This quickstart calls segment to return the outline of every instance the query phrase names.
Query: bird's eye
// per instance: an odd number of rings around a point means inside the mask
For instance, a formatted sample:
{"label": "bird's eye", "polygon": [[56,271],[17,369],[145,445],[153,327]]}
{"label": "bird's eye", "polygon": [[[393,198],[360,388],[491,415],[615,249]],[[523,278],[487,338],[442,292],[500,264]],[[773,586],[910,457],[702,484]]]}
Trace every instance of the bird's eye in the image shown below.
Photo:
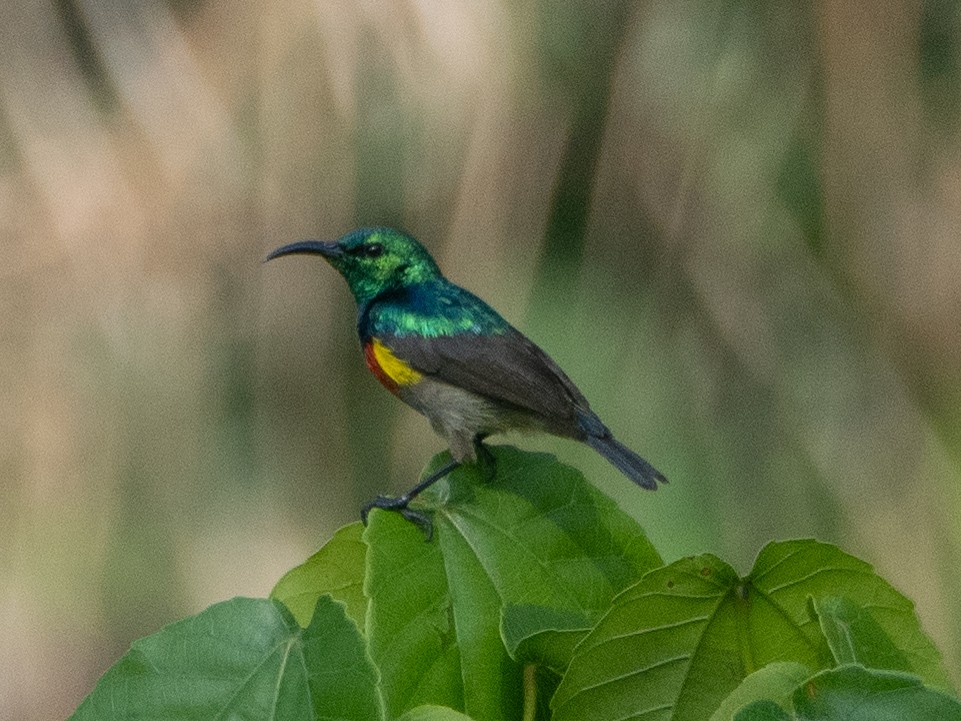
{"label": "bird's eye", "polygon": [[368,244],[359,245],[349,249],[347,253],[353,256],[358,257],[376,258],[382,255],[384,251],[383,246],[379,243],[370,243]]}

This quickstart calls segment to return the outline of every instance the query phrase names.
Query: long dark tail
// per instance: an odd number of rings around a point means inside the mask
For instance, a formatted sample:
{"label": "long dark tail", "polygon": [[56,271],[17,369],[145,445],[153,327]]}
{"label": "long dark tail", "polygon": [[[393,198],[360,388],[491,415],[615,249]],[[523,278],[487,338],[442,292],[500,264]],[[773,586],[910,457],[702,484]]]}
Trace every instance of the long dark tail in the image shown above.
{"label": "long dark tail", "polygon": [[588,435],[584,441],[602,455],[632,481],[644,488],[650,490],[656,490],[658,482],[667,483],[667,478],[643,458],[615,439],[608,433],[604,435]]}

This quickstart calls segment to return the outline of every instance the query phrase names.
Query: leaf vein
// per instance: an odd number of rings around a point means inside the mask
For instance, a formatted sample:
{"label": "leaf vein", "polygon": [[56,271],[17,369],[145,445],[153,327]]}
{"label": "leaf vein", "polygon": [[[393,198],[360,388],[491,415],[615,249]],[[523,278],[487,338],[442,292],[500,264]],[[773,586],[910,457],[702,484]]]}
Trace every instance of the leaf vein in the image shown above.
{"label": "leaf vein", "polygon": [[493,581],[493,576],[484,562],[485,555],[478,552],[470,541],[468,535],[458,522],[463,517],[469,518],[502,536],[513,545],[514,549],[522,552],[534,562],[552,582],[553,590],[561,592],[566,599],[578,610],[585,613],[590,610],[583,607],[578,600],[565,585],[546,561],[530,551],[522,541],[506,529],[496,525],[466,508],[460,506],[458,514],[446,513],[447,518],[476,555],[477,559],[490,579],[492,584],[499,596],[503,598],[501,591]]}
{"label": "leaf vein", "polygon": [[775,587],[765,589],[766,594],[771,595],[779,592],[783,590],[803,583],[823,573],[834,572],[849,573],[874,577],[874,573],[867,570],[856,569],[834,566],[820,567],[805,576],[789,581]]}
{"label": "leaf vein", "polygon": [[298,630],[295,634],[279,643],[275,646],[266,654],[237,686],[234,691],[214,717],[214,721],[218,719],[224,718],[224,714],[238,697],[251,680],[260,670],[282,647],[286,646],[288,654],[292,645],[301,636],[301,631]]}
{"label": "leaf vein", "polygon": [[597,644],[590,647],[592,651],[614,641],[640,636],[658,631],[681,627],[692,624],[701,622],[709,619],[711,615],[705,615],[679,621],[654,627],[646,628],[610,637]]}
{"label": "leaf vein", "polygon": [[594,689],[630,678],[676,662],[689,660],[692,656],[690,653],[667,658],[645,667],[639,669],[635,669],[615,677],[606,678],[596,683],[581,688],[570,698],[572,699],[581,694]]}

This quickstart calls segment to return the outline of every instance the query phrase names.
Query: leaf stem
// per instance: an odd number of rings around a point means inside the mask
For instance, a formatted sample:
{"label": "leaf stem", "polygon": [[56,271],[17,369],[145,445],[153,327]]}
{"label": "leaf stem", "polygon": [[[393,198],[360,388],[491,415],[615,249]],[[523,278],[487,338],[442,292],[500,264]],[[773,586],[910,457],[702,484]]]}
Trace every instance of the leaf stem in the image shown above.
{"label": "leaf stem", "polygon": [[524,666],[523,687],[524,691],[523,706],[523,721],[534,721],[536,716],[537,694],[536,673],[537,669],[535,664],[528,664]]}

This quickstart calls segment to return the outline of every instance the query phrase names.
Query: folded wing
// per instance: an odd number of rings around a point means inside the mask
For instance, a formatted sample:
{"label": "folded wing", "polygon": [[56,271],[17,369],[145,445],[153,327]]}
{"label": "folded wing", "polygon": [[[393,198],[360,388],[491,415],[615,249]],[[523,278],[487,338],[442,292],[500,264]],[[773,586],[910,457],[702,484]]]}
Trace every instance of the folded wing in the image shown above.
{"label": "folded wing", "polygon": [[480,395],[532,412],[566,434],[579,436],[578,417],[590,412],[588,402],[574,384],[548,355],[516,329],[510,328],[504,333],[483,335],[468,333],[426,338],[415,335],[386,336],[379,339],[397,356],[421,373]]}

